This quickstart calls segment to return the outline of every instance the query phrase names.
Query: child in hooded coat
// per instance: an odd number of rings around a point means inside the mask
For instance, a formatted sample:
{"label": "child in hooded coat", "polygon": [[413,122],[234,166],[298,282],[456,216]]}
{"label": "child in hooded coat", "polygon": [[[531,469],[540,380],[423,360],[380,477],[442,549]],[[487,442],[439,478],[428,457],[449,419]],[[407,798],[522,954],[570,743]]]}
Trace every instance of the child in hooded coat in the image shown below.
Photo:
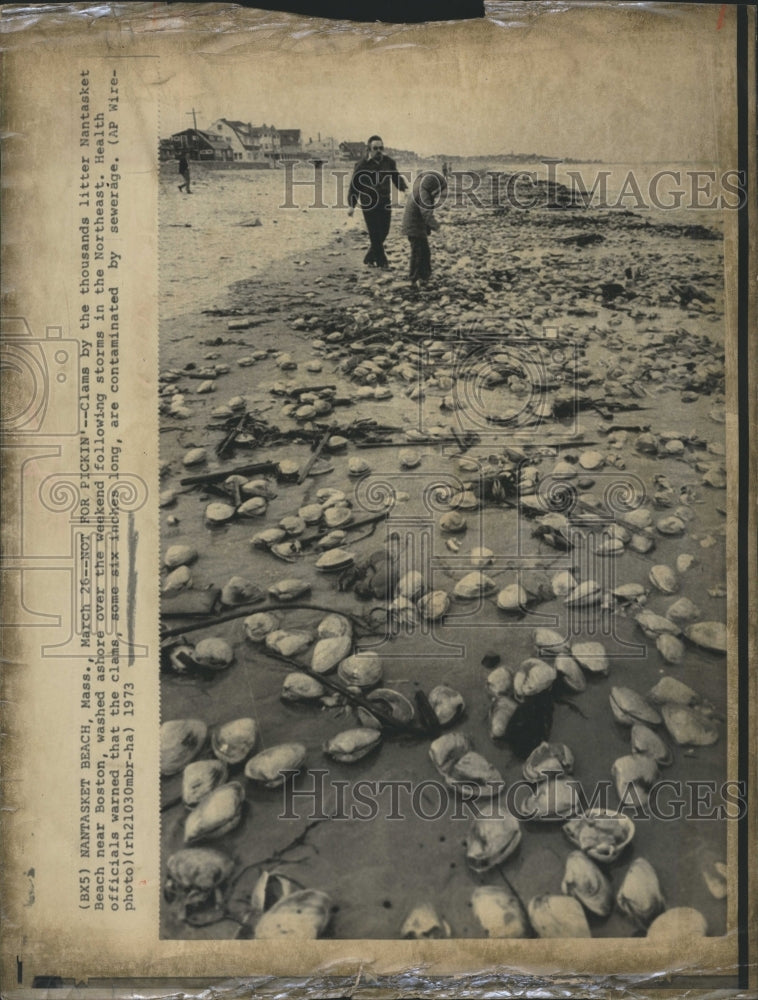
{"label": "child in hooded coat", "polygon": [[415,287],[418,282],[427,282],[431,274],[431,257],[428,236],[432,230],[438,230],[441,226],[434,214],[434,208],[438,198],[447,190],[447,183],[443,176],[434,172],[428,172],[419,175],[414,182],[411,195],[406,201],[402,225],[402,231],[409,239],[411,253],[410,262],[410,284]]}

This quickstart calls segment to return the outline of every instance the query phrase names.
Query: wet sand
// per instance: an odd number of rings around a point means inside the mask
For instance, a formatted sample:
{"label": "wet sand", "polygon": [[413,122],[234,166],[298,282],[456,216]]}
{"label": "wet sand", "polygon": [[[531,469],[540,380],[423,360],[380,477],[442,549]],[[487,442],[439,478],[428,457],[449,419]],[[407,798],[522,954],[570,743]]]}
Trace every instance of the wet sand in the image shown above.
{"label": "wet sand", "polygon": [[[278,234],[262,200],[250,211],[263,225],[241,228],[229,220],[250,221],[238,198],[245,182],[236,175],[209,174],[197,180],[193,197],[180,197],[171,178],[162,180],[161,257],[162,488],[177,490],[176,502],[161,512],[163,548],[182,542],[198,549],[190,586],[198,592],[241,575],[262,588],[294,575],[312,584],[308,602],[362,617],[381,600],[364,601],[315,568],[311,552],[290,565],[249,544],[251,537],[312,500],[325,486],[344,490],[357,509],[367,504],[367,485],[397,493],[390,515],[369,537],[347,538],[359,564],[397,533],[403,567],[423,569],[428,588],[448,591],[471,569],[470,549],[488,545],[496,563],[484,570],[499,588],[519,580],[537,599],[518,617],[504,615],[491,597],[453,602],[443,624],[390,638],[379,633],[364,640],[382,655],[385,685],[408,695],[446,683],[463,694],[467,712],[452,728],[466,734],[510,785],[521,777],[522,763],[504,743],[490,740],[484,653],[493,649],[510,668],[535,655],[533,628],[568,625],[562,598],[543,599],[554,571],[574,566],[580,579],[599,573],[604,592],[621,583],[641,583],[648,590],[645,606],[661,615],[682,594],[699,606],[702,620],[725,621],[725,491],[703,484],[703,471],[724,455],[722,243],[686,234],[697,218],[651,220],[641,214],[537,210],[509,212],[447,206],[440,214],[444,230],[432,238],[433,286],[416,297],[408,290],[406,245],[396,212],[388,245],[391,272],[361,267],[366,239],[358,220],[345,226],[344,213],[310,212]],[[464,857],[469,818],[414,816],[402,792],[401,819],[390,819],[389,793],[381,794],[377,819],[333,819],[313,825],[294,848],[280,852],[303,833],[313,802],[303,797],[293,803],[299,819],[278,819],[286,803],[281,791],[259,791],[237,771],[247,794],[242,821],[233,831],[209,843],[236,862],[225,901],[231,918],[194,928],[181,921],[177,905],[163,905],[162,936],[233,938],[249,911],[249,894],[261,870],[277,868],[304,886],[327,891],[335,908],[327,934],[337,938],[395,938],[412,906],[429,900],[451,925],[454,937],[483,936],[469,903],[476,885],[510,883],[525,902],[542,892],[558,893],[570,845],[558,823],[525,823],[520,847],[503,865],[476,875]],[[654,533],[655,549],[603,559],[557,550],[533,535],[535,523],[504,503],[488,502],[466,513],[467,529],[454,553],[425,487],[434,482],[465,484],[475,479],[455,443],[434,440],[451,429],[480,435],[464,456],[483,465],[523,447],[545,481],[559,459],[596,449],[613,463],[575,478],[595,480],[579,493],[590,504],[615,482],[637,476],[655,521],[684,503],[690,516],[680,538]],[[320,749],[327,738],[358,723],[349,706],[287,705],[279,699],[286,667],[246,640],[241,619],[186,634],[191,641],[219,635],[233,645],[234,665],[211,676],[162,674],[162,719],[199,718],[210,727],[246,715],[258,720],[261,748],[296,739],[309,750],[296,790],[312,788],[316,769],[327,771],[324,814],[340,811],[332,783],[354,781],[439,781],[428,755],[429,738],[387,737],[379,750],[353,765],[331,762]],[[667,664],[633,619],[640,607],[618,603],[612,613],[589,610],[577,619],[581,637],[601,637],[611,655],[609,677],[589,676],[581,694],[557,688],[551,740],[567,743],[575,755],[574,777],[588,790],[610,778],[613,761],[629,752],[629,730],[614,721],[607,698],[614,684],[645,694],[664,674],[685,682],[726,719],[726,658],[688,644],[682,664]],[[235,450],[222,461],[213,452],[225,433],[210,411],[241,394],[249,410],[282,430],[316,431],[369,418],[399,428],[392,447],[358,449],[356,441],[327,458],[333,470],[296,484],[279,483],[264,516],[210,529],[203,518],[211,492],[178,485],[183,476],[290,457],[303,466],[312,451],[308,442]],[[633,844],[607,871],[616,892],[632,859],[645,856],[656,869],[668,907],[693,906],[705,915],[711,935],[725,932],[725,902],[711,897],[700,871],[709,861],[725,861],[725,823],[693,818],[668,821],[640,819]],[[566,371],[582,393],[614,403],[644,406],[604,418],[592,409],[530,425],[524,420],[556,392]],[[723,781],[726,773],[726,728],[713,747],[672,747],[673,762],[660,776],[678,781]],[[303,425],[285,410],[287,388],[328,385],[350,404]],[[673,596],[659,592],[648,580],[652,565],[673,565],[683,552],[696,557]],[[682,455],[644,454],[634,446],[641,430],[611,431],[618,424],[682,439]],[[162,813],[163,860],[181,847],[185,811],[180,803]],[[616,909],[607,919],[589,917],[593,936],[627,937],[639,930]],[[479,362],[492,363],[494,343],[511,375],[491,385],[471,375]],[[323,613],[281,607],[282,627],[315,631]],[[403,366],[417,364],[418,344],[434,345],[423,370],[421,399]],[[367,459],[372,476],[357,483],[346,474],[349,458]],[[550,387],[537,390],[524,365],[536,355]],[[399,468],[400,448],[416,448],[422,463],[411,473]],[[192,447],[207,448],[207,463],[185,470],[181,458]],[[163,802],[176,800],[182,782],[179,777],[162,780]],[[216,366],[212,392],[199,394],[197,374]],[[389,387],[389,399],[359,398],[360,386]],[[367,358],[377,365],[375,376],[355,377],[356,362]],[[521,415],[504,427],[485,419],[510,409]],[[559,328],[558,350],[541,339],[543,326]],[[277,364],[286,351],[298,366],[284,371]],[[230,331],[230,321],[245,317],[250,328]],[[457,341],[459,368],[444,353]],[[235,267],[220,265],[219,240]],[[429,815],[436,811],[432,789],[424,800]],[[319,360],[321,372],[306,372],[305,363]]]}

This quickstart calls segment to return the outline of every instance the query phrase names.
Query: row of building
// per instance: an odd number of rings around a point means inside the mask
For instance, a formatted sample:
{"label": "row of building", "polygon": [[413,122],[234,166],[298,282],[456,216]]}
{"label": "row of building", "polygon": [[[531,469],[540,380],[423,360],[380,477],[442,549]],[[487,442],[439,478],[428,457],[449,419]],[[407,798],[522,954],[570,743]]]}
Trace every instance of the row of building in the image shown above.
{"label": "row of building", "polygon": [[161,139],[160,154],[162,160],[174,159],[183,153],[191,160],[232,162],[264,166],[274,166],[283,161],[311,159],[357,161],[365,152],[365,142],[337,142],[332,138],[322,139],[320,133],[316,139],[310,137],[304,142],[300,129],[278,129],[271,125],[259,125],[221,118],[204,130],[194,127],[175,133],[168,139]]}

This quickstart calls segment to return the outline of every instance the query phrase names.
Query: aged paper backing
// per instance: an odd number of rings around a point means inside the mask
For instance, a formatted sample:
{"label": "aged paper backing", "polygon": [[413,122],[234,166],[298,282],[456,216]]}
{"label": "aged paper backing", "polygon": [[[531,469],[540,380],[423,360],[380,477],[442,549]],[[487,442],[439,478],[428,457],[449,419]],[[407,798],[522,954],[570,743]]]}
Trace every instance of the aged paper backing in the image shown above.
{"label": "aged paper backing", "polygon": [[[656,945],[642,938],[593,940],[301,941],[289,943],[166,940],[159,937],[160,893],[158,755],[159,456],[157,403],[159,296],[172,261],[158,259],[158,139],[177,129],[175,108],[215,107],[242,72],[248,93],[278,91],[292,122],[317,119],[327,92],[338,102],[355,102],[366,131],[392,132],[393,121],[412,122],[421,146],[435,152],[435,133],[449,123],[439,149],[452,149],[455,120],[469,119],[469,147],[488,151],[492,107],[520,102],[519,123],[532,115],[546,135],[571,114],[577,133],[623,131],[623,149],[644,148],[647,161],[668,160],[673,145],[684,159],[723,171],[736,168],[736,9],[641,4],[604,11],[588,6],[514,6],[481,23],[361,27],[209,5],[156,7],[148,4],[3,13],[3,346],[13,346],[6,368],[37,394],[15,398],[3,371],[3,624],[3,992],[11,997],[39,974],[67,979],[149,977],[332,976],[387,975],[417,968],[429,977],[497,972],[582,977],[611,975],[644,981],[659,974],[735,975],[737,959],[737,824],[728,830],[729,897],[726,936]],[[95,779],[95,770],[81,771],[81,727],[96,716],[95,688],[105,691],[105,713],[122,727],[117,755],[122,805],[127,767],[131,778],[133,829],[120,813],[118,886],[101,911],[80,906],[80,777]],[[737,301],[737,212],[723,211],[727,356],[729,713],[726,727],[731,778],[737,775],[737,511],[737,427],[749,415],[738,412]],[[104,145],[80,148],[83,80],[90,113],[103,112]],[[91,715],[82,712],[84,659],[101,663],[105,680],[91,686]],[[104,180],[102,263],[94,259],[99,178]],[[376,70],[381,55],[381,89],[360,92],[361,65]],[[86,291],[82,292],[82,220],[91,228]],[[95,303],[103,302],[107,333],[98,356]],[[87,454],[80,445],[86,421]]]}

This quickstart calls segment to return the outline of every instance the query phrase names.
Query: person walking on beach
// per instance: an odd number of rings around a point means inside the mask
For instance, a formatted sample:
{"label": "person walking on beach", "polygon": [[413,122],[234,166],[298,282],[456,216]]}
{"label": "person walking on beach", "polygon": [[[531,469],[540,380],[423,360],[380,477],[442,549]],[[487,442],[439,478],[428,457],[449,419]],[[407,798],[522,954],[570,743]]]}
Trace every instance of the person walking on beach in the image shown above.
{"label": "person walking on beach", "polygon": [[188,194],[192,193],[190,187],[190,174],[188,161],[185,153],[181,153],[178,166],[178,171],[184,180],[183,184],[178,185],[178,189],[181,191],[186,188],[186,193]]}
{"label": "person walking on beach", "polygon": [[447,183],[444,177],[435,172],[427,172],[419,175],[414,182],[411,195],[406,201],[402,225],[402,233],[408,237],[410,245],[410,279],[412,287],[416,287],[418,282],[426,283],[431,275],[431,256],[428,236],[432,230],[439,230],[440,224],[433,212],[438,199],[447,191]]}
{"label": "person walking on beach", "polygon": [[348,215],[352,217],[356,205],[361,205],[370,241],[370,247],[364,258],[364,264],[386,269],[390,266],[384,250],[384,244],[389,232],[391,220],[391,183],[400,191],[407,191],[405,179],[398,173],[395,161],[384,153],[384,143],[379,135],[373,135],[368,139],[366,155],[355,165],[348,194]]}

